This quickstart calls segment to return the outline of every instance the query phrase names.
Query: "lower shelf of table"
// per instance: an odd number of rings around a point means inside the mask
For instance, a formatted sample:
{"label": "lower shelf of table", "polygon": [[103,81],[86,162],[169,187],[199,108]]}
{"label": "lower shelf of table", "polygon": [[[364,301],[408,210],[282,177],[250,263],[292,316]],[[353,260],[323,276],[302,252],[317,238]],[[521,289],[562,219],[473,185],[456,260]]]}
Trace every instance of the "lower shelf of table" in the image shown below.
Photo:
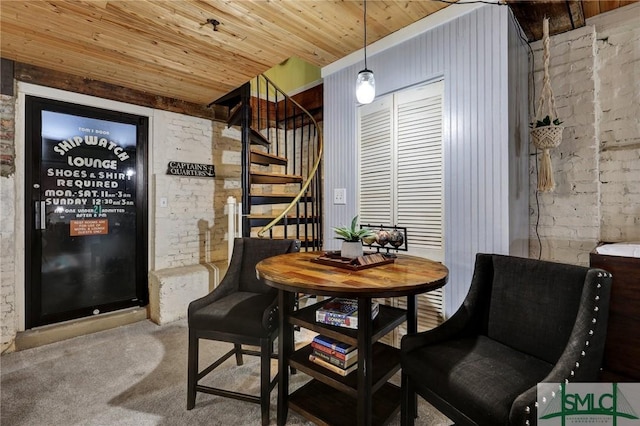
{"label": "lower shelf of table", "polygon": [[[357,395],[357,380],[358,374],[357,370],[352,372],[346,376],[342,376],[314,363],[309,360],[309,355],[313,352],[310,344],[293,353],[289,360],[291,366],[323,382],[337,390],[355,396]],[[378,342],[372,346],[372,363],[373,365],[372,376],[373,390],[377,389],[389,380],[400,368],[400,350]]]}
{"label": "lower shelf of table", "polygon": [[[352,426],[358,424],[357,413],[357,399],[340,392],[317,380],[312,380],[289,396],[289,407],[306,418],[317,424],[325,424],[335,426]],[[398,413],[400,408],[401,392],[400,388],[390,383],[385,383],[372,397],[372,426],[384,426]]]}

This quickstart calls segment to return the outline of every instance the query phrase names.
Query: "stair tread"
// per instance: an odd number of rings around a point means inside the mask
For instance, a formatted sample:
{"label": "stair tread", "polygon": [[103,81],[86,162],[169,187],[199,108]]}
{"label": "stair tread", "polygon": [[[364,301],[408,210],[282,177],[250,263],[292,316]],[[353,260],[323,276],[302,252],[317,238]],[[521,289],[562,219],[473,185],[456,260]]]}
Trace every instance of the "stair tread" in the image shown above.
{"label": "stair tread", "polygon": [[270,153],[256,149],[252,148],[251,151],[251,153],[257,154],[263,156],[274,158],[287,160],[287,158],[285,157]]}
{"label": "stair tread", "polygon": [[[250,154],[251,152],[251,159],[252,163],[264,165],[286,165],[288,162],[288,158],[280,156],[255,149],[251,149]],[[255,159],[254,156],[260,157]]]}
{"label": "stair tread", "polygon": [[[297,193],[272,193],[264,194],[252,193],[248,196],[255,197],[262,197],[283,198],[293,198],[299,194]],[[303,195],[303,197],[307,197],[311,195]]]}
{"label": "stair tread", "polygon": [[[280,214],[249,214],[248,217],[250,219],[271,219],[275,218]],[[294,214],[289,214],[285,216],[289,219],[293,219],[297,218],[306,219],[317,217],[317,216],[312,215],[308,216],[297,216]]]}
{"label": "stair tread", "polygon": [[250,128],[250,143],[255,145],[256,144],[267,147],[270,147],[271,143],[270,142],[266,137],[256,130],[252,128]]}
{"label": "stair tread", "polygon": [[242,119],[242,104],[238,104],[233,108],[231,108],[229,115],[227,119],[227,126],[230,127],[234,125],[236,125],[240,123]]}
{"label": "stair tread", "polygon": [[300,179],[304,178],[300,175],[294,175],[282,173],[273,172],[269,172],[251,171],[250,174],[252,175],[259,176],[280,177],[288,177],[293,178]]}
{"label": "stair tread", "polygon": [[[249,194],[251,201],[251,205],[274,205],[289,204],[299,194],[293,193],[274,193],[270,194]],[[298,201],[303,204],[313,201],[313,196],[308,193],[302,195]]]}
{"label": "stair tread", "polygon": [[[287,236],[286,239],[297,239],[303,241],[312,241],[319,240],[318,236]],[[286,238],[283,236],[275,236],[271,237],[264,237],[264,239],[284,240]]]}
{"label": "stair tread", "polygon": [[241,86],[231,91],[219,98],[210,103],[211,106],[213,104],[226,106],[231,107],[235,105],[241,101],[243,86]]}
{"label": "stair tread", "polygon": [[250,174],[250,179],[252,184],[280,184],[295,183],[299,183],[303,182],[303,177],[298,175],[291,175],[279,173],[263,172],[256,172],[252,171]]}

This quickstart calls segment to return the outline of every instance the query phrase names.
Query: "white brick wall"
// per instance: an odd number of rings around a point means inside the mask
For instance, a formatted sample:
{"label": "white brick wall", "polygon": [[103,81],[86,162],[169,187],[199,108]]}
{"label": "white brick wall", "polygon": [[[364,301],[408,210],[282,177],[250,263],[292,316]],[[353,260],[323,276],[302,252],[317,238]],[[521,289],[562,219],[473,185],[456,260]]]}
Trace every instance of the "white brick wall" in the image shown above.
{"label": "white brick wall", "polygon": [[[151,197],[153,206],[152,247],[153,245],[149,283],[151,318],[160,324],[184,317],[189,302],[207,293],[218,282],[220,266],[226,266],[227,246],[224,242],[226,238],[227,218],[225,214],[226,199],[229,195],[240,196],[240,132],[227,128],[223,123],[159,111],[154,116],[153,168],[150,172],[153,178],[153,189]],[[166,175],[167,165],[171,161],[214,164],[217,178],[192,178]],[[163,198],[167,200],[167,206],[162,208],[160,202]]]}
{"label": "white brick wall", "polygon": [[[0,353],[4,351],[11,346],[16,334],[15,275],[15,204],[16,200],[15,193],[15,174],[5,177],[0,177],[0,339]],[[3,95],[0,98],[0,120],[2,120],[3,142],[6,137],[10,137],[14,131],[14,98]]]}
{"label": "white brick wall", "polygon": [[165,269],[158,271],[151,271],[149,278],[149,310],[150,318],[158,324],[163,324],[181,319],[186,317],[189,303],[194,300],[204,296],[217,284],[218,272],[214,265],[206,265],[194,264],[195,265]]}
{"label": "white brick wall", "polygon": [[[550,74],[559,116],[566,128],[561,145],[550,151],[557,189],[552,193],[538,193],[540,219],[537,227],[541,242],[542,258],[562,262],[585,265],[589,264],[589,252],[601,241],[623,241],[640,240],[640,86],[637,71],[640,61],[640,5],[629,6],[590,21],[586,27],[551,37]],[[531,156],[531,208],[530,257],[537,257],[540,249],[536,232],[537,217],[535,156]],[[535,54],[535,86],[538,91],[542,85],[542,42],[532,44]],[[531,153],[536,153],[535,147],[531,146]]]}
{"label": "white brick wall", "polygon": [[[599,140],[600,144],[601,220],[601,231],[600,240],[605,241],[640,241],[640,6],[634,4],[635,19],[628,20],[624,25],[610,23],[608,18],[592,21],[598,31],[597,50],[597,75],[600,81],[599,99],[600,113]],[[625,13],[633,15],[630,10]]]}
{"label": "white brick wall", "polygon": [[[587,262],[588,258],[582,251],[582,247],[594,247],[599,237],[599,217],[597,213],[598,191],[598,164],[596,156],[596,124],[594,119],[596,100],[596,82],[593,75],[595,34],[594,27],[586,27],[552,37],[549,71],[559,116],[565,127],[563,139],[559,147],[550,150],[556,188],[554,192],[539,193],[540,219],[538,230],[542,244],[542,258],[577,264]],[[537,184],[536,157],[532,155],[531,195],[531,226],[530,255],[537,258],[540,248],[535,232],[535,223],[537,219],[537,208],[535,194]],[[535,70],[536,104],[542,85],[542,42],[536,42],[533,46],[535,53]],[[530,145],[532,154],[536,152],[535,146]],[[596,213],[591,209],[596,206]]]}
{"label": "white brick wall", "polygon": [[[154,115],[154,138],[152,174],[154,183],[154,193],[152,197],[155,211],[153,231],[155,254],[152,265],[155,270],[183,266],[211,261],[210,251],[211,245],[211,230],[215,224],[213,204],[215,188],[214,179],[181,177],[166,174],[167,164],[172,161],[213,164],[213,152],[212,121],[163,111],[157,111]],[[162,198],[167,199],[167,207],[161,207],[160,202]]]}

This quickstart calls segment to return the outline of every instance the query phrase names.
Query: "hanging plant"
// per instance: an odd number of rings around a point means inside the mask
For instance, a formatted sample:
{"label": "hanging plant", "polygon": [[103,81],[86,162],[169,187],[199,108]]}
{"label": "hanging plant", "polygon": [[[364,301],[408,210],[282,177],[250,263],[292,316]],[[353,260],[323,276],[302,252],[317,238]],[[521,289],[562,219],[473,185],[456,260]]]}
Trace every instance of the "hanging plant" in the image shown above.
{"label": "hanging plant", "polygon": [[[531,135],[534,146],[543,151],[538,176],[538,190],[544,192],[554,190],[555,186],[549,150],[558,146],[562,140],[562,136],[564,127],[559,124],[563,123],[558,118],[555,105],[555,101],[550,82],[549,71],[549,60],[550,56],[549,43],[549,19],[544,17],[543,24],[543,53],[544,67],[543,86],[540,95],[535,120],[535,125],[532,125]],[[548,113],[543,117],[545,112]]]}

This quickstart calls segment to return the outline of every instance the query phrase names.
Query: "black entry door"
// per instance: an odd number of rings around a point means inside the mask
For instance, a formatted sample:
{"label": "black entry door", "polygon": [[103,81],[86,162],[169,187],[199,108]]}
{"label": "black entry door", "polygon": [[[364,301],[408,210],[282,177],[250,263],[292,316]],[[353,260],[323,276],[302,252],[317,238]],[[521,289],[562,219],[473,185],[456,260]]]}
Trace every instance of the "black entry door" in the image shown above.
{"label": "black entry door", "polygon": [[27,328],[73,319],[147,303],[147,217],[145,161],[149,119],[144,117],[27,96],[25,117],[26,169],[26,308]]}

